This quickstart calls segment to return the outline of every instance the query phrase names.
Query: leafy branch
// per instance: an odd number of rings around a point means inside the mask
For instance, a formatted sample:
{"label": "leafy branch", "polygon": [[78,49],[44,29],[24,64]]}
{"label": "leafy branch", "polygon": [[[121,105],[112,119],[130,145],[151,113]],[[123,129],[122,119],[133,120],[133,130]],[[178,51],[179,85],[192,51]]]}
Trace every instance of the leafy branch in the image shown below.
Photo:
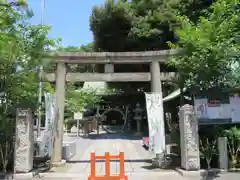
{"label": "leafy branch", "polygon": [[229,128],[231,129],[226,130],[223,132],[226,136],[228,139],[228,147],[231,158],[232,167],[235,168],[238,160],[238,158],[240,151],[240,129],[235,126],[236,127]]}
{"label": "leafy branch", "polygon": [[216,148],[216,140],[209,140],[209,138],[205,137],[201,139],[200,140],[200,151],[204,159],[206,160],[208,168],[209,170],[211,167],[211,163],[213,154],[216,154],[217,153]]}
{"label": "leafy branch", "polygon": [[65,101],[67,109],[71,111],[72,112],[81,112],[85,109],[84,108],[86,105],[91,106],[96,106],[100,101],[101,103],[101,96],[97,94],[96,90],[90,89],[81,89],[83,88],[77,89],[75,86],[71,85],[69,87],[68,85],[66,96],[66,101]]}
{"label": "leafy branch", "polygon": [[[8,164],[12,161],[14,146],[13,148],[14,142],[15,126],[14,122],[16,110],[17,107],[26,108],[31,108],[34,112],[40,104],[38,104],[38,85],[39,81],[38,74],[38,67],[44,65],[43,59],[44,53],[52,47],[57,46],[58,41],[48,38],[48,32],[51,28],[48,26],[36,25],[32,25],[27,22],[32,15],[31,12],[24,0],[14,1],[12,3],[6,0],[0,0],[0,69],[1,73],[0,78],[0,150],[0,167],[4,172],[7,171]],[[49,83],[45,82],[43,88],[49,90],[53,89]]]}

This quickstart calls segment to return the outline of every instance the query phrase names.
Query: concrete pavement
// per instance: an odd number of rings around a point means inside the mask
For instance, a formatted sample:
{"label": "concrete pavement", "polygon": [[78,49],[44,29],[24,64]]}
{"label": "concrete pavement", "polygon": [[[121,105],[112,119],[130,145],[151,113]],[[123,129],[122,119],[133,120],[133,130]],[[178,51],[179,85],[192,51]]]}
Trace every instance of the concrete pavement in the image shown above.
{"label": "concrete pavement", "polygon": [[[67,162],[71,164],[71,168],[66,172],[68,173],[77,175],[82,177],[80,179],[87,179],[90,173],[90,153],[94,152],[98,155],[104,155],[106,151],[111,153],[109,154],[119,154],[119,152],[124,152],[125,158],[125,171],[129,178],[130,179],[149,179],[151,177],[152,180],[157,179],[163,176],[171,176],[173,180],[177,178],[180,180],[181,176],[173,170],[161,170],[157,168],[153,168],[151,165],[151,158],[149,154],[142,146],[142,138],[140,137],[124,135],[125,134],[107,134],[103,132],[99,135],[90,134],[89,138],[79,138],[77,141],[77,155]],[[96,164],[96,175],[104,175],[105,171],[105,161],[98,161]],[[118,161],[112,161],[110,165],[111,167],[111,174],[119,174],[120,166]]]}
{"label": "concrete pavement", "polygon": [[[65,135],[64,138],[65,141],[76,141],[77,153],[71,160],[67,162],[70,168],[64,172],[54,173],[46,173],[40,174],[40,177],[31,178],[31,176],[27,177],[23,177],[24,180],[28,179],[59,180],[87,180],[90,173],[90,152],[95,151],[96,155],[104,155],[105,152],[110,152],[110,154],[117,154],[121,151],[125,153],[125,171],[129,178],[129,180],[158,180],[162,179],[173,180],[240,180],[240,173],[226,173],[214,175],[207,177],[202,177],[198,176],[192,177],[183,177],[178,173],[174,170],[163,170],[156,168],[152,168],[150,160],[151,158],[148,152],[142,148],[142,139],[139,137],[130,136],[119,134],[106,134],[102,131],[100,135],[90,135],[89,138],[76,137],[75,135]],[[105,171],[104,161],[100,161],[96,163],[96,175],[103,175]],[[113,161],[111,164],[111,173],[115,174],[119,174],[119,162]]]}
{"label": "concrete pavement", "polygon": [[[71,167],[67,173],[73,174],[77,174],[78,178],[74,179],[75,180],[79,179],[86,180],[90,173],[90,153],[94,151],[98,155],[104,155],[105,152],[110,152],[110,154],[118,154],[122,151],[125,155],[125,171],[129,178],[129,180],[156,180],[160,179],[179,180],[229,180],[229,178],[232,180],[240,180],[240,173],[231,173],[219,174],[211,176],[205,177],[183,177],[178,173],[174,170],[162,170],[157,168],[153,168],[150,161],[151,157],[147,151],[142,148],[142,138],[140,137],[124,135],[125,134],[107,134],[102,131],[100,135],[92,135],[88,138],[79,138],[77,141],[77,152],[76,156],[71,159],[72,160],[67,163],[71,163]],[[104,161],[98,161],[96,164],[96,175],[104,175],[105,171]],[[113,161],[111,164],[111,174],[119,174],[119,162]]]}
{"label": "concrete pavement", "polygon": [[[144,173],[136,172],[138,173],[134,173],[128,176],[128,180],[239,180],[240,178],[240,174],[238,173],[229,173],[219,174],[215,176],[203,177],[198,176],[192,177],[183,177],[180,175],[176,173],[166,174],[168,173],[161,173],[157,174],[153,173]],[[13,178],[16,180],[31,180],[35,179],[35,180],[39,179],[44,180],[87,180],[87,178],[86,174],[72,173],[51,173],[51,175],[47,174],[40,175],[42,176],[40,177],[33,177],[35,178],[30,177],[18,178]]]}
{"label": "concrete pavement", "polygon": [[[90,139],[83,139],[77,141],[77,152],[76,156],[71,159],[68,163],[72,163],[72,168],[67,172],[76,173],[85,173],[90,174],[90,152],[94,152],[98,155],[104,155],[106,151],[111,153],[109,154],[119,154],[119,152],[124,152],[125,158],[125,172],[129,173],[136,172],[149,171],[148,169],[150,157],[147,151],[144,150],[141,146],[141,138],[131,137],[122,135],[112,134],[101,134],[99,137],[98,135],[94,136],[94,135],[90,136]],[[105,170],[103,161],[98,161],[96,164],[96,173],[100,175],[100,174],[104,174]],[[119,173],[119,161],[111,161],[111,173],[115,174]]]}

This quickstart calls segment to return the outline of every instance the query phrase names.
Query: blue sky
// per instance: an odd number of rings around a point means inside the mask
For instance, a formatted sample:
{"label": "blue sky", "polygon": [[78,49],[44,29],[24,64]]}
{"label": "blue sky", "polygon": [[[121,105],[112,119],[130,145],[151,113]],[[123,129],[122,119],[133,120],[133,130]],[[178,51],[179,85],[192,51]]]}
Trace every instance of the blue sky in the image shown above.
{"label": "blue sky", "polygon": [[[90,30],[89,22],[89,18],[91,14],[92,8],[95,5],[99,5],[104,3],[104,0],[70,0],[66,1],[62,0],[46,0],[44,23],[52,26],[52,29],[49,35],[51,37],[56,38],[60,36],[63,39],[62,44],[66,46],[70,45],[79,46],[82,44],[86,44],[92,41],[93,38],[92,33]],[[34,13],[34,17],[32,18],[31,23],[36,24],[41,24],[41,0],[29,0],[29,5],[31,9],[32,9]]]}

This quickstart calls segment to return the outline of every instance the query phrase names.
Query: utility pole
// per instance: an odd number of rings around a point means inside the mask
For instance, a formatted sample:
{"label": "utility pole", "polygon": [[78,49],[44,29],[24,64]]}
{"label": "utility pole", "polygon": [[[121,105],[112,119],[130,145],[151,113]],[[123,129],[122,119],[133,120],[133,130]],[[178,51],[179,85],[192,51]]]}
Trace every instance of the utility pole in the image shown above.
{"label": "utility pole", "polygon": [[[42,77],[43,75],[43,67],[44,66],[40,65],[39,70],[39,94],[38,101],[39,105],[38,112],[37,129],[37,137],[39,137],[41,133],[41,125],[42,107],[42,103],[43,87]],[[41,25],[44,25],[44,16],[45,4],[45,0],[42,0],[41,7]]]}

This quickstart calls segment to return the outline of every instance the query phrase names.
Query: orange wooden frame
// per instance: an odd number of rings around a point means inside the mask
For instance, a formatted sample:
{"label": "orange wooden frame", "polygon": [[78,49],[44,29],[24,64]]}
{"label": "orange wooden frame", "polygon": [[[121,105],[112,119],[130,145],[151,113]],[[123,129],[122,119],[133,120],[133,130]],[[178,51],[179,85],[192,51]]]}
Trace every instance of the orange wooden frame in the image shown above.
{"label": "orange wooden frame", "polygon": [[[88,180],[128,180],[128,178],[124,173],[124,152],[120,152],[119,155],[110,155],[109,151],[108,153],[107,151],[104,156],[96,156],[95,152],[92,152],[91,155],[91,161],[90,159],[91,167],[90,165],[91,170],[90,175],[88,178]],[[120,174],[118,175],[110,175],[110,160],[113,159],[119,159],[120,163]],[[96,160],[105,160],[105,175],[103,176],[96,176]]]}

